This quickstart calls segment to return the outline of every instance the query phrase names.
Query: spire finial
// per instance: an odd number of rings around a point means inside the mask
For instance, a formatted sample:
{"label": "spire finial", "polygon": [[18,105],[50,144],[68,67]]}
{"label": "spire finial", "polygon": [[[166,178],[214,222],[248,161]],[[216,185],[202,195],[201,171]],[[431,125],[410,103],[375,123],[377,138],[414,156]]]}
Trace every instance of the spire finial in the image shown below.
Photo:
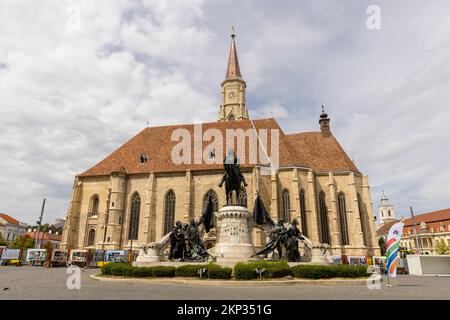
{"label": "spire finial", "polygon": [[232,32],[231,36],[232,38],[229,57],[228,65],[225,79],[227,80],[232,79],[241,78],[241,75],[239,65],[236,48],[235,39],[236,34],[234,26],[232,26]]}
{"label": "spire finial", "polygon": [[322,112],[320,116],[321,119],[325,119],[329,116],[325,113],[323,102],[321,108],[322,108]]}

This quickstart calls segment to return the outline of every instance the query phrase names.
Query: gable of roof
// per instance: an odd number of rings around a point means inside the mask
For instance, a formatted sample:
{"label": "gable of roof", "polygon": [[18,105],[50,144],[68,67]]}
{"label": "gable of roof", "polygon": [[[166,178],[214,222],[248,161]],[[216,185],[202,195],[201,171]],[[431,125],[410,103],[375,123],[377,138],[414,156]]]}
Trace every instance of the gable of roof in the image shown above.
{"label": "gable of roof", "polygon": [[17,225],[19,224],[19,221],[6,214],[2,213],[0,213],[0,218],[1,218],[7,222],[7,223]]}
{"label": "gable of roof", "polygon": [[[199,164],[174,164],[171,157],[172,150],[180,141],[171,141],[172,133],[177,129],[185,129],[194,138],[194,124],[189,124],[171,126],[151,127],[143,130],[93,167],[82,173],[80,177],[109,175],[113,172],[125,172],[129,174],[156,172],[180,172],[188,170],[214,170],[223,168],[222,159],[218,163],[210,164],[203,163]],[[300,166],[310,167],[315,170],[349,170],[359,172],[334,137],[323,138],[320,132],[285,135],[275,119],[270,119],[230,121],[205,123],[201,124],[202,132],[212,128],[218,130],[224,138],[223,144],[222,157],[227,154],[225,137],[228,129],[253,131],[253,125],[258,133],[263,129],[267,129],[267,154],[272,155],[270,129],[279,129],[279,167]],[[255,163],[250,163],[248,148],[248,138],[245,147],[245,159],[241,159],[241,167],[253,167]],[[202,141],[203,152],[207,152],[211,141]],[[147,162],[140,163],[140,158],[143,153],[147,156]],[[191,144],[191,160],[194,160],[193,138]],[[216,149],[216,154],[221,154]],[[234,146],[236,151],[236,140]]]}
{"label": "gable of roof", "polygon": [[[416,225],[420,225],[423,222],[427,223],[436,222],[446,221],[450,220],[450,208],[446,209],[431,212],[418,215],[415,216],[415,219]],[[404,225],[405,227],[409,227],[414,226],[413,218],[412,217],[404,220]]]}

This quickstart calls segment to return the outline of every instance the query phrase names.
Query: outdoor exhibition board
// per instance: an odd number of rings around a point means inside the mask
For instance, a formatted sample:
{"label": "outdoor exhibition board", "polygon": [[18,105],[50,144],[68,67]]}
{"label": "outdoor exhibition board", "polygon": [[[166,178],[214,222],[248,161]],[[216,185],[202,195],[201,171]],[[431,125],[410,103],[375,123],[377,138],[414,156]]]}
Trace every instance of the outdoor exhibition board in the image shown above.
{"label": "outdoor exhibition board", "polygon": [[20,254],[21,249],[10,249],[4,248],[0,255],[1,257],[0,259],[3,260],[19,260]]}
{"label": "outdoor exhibition board", "polygon": [[26,261],[33,265],[36,264],[40,264],[44,263],[47,253],[46,249],[28,249],[26,259]]}
{"label": "outdoor exhibition board", "polygon": [[71,250],[70,253],[68,261],[69,264],[72,264],[82,266],[86,266],[86,264],[88,261],[89,256],[89,252],[90,251],[81,249],[79,250]]}
{"label": "outdoor exhibition board", "polygon": [[105,256],[105,262],[127,262],[127,251],[121,250],[107,250]]}

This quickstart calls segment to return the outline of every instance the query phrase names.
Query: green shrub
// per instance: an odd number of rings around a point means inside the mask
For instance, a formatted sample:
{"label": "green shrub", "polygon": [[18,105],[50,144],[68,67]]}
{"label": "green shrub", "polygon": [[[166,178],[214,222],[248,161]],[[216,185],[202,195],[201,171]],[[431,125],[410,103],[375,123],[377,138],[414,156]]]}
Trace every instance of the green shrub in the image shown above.
{"label": "green shrub", "polygon": [[152,274],[153,277],[175,277],[175,272],[176,268],[175,267],[167,266],[156,266],[154,267],[150,267]]}
{"label": "green shrub", "polygon": [[360,266],[340,265],[335,266],[339,277],[346,277],[350,278],[361,277],[367,277],[371,275],[367,272],[367,267],[365,266]]}
{"label": "green shrub", "polygon": [[209,263],[207,266],[208,274],[208,278],[213,279],[230,279],[232,274],[232,269],[227,267],[222,267],[218,265],[213,263]]}
{"label": "green shrub", "polygon": [[175,277],[175,267],[158,266],[152,267],[134,267],[127,263],[110,263],[102,266],[101,271],[103,275],[107,275],[127,277]]}
{"label": "green shrub", "polygon": [[107,275],[124,276],[129,276],[133,271],[132,272],[133,267],[130,264],[126,263],[108,263],[110,264],[103,265],[101,269],[102,273],[103,274]]}
{"label": "green shrub", "polygon": [[366,273],[366,268],[363,266],[337,265],[333,266],[313,265],[298,265],[291,268],[292,273],[294,277],[298,278],[319,279],[327,279],[339,277],[347,278],[366,277],[370,275]]}
{"label": "green shrub", "polygon": [[333,278],[339,276],[335,270],[334,266],[311,265],[298,265],[300,266],[295,266],[291,268],[292,273],[294,277],[300,278],[317,279],[326,279]]}
{"label": "green shrub", "polygon": [[[176,268],[176,276],[179,277],[199,277],[199,276],[198,270],[207,267],[204,265],[183,265]],[[204,273],[204,277],[206,278],[206,273]]]}
{"label": "green shrub", "polygon": [[259,278],[259,274],[254,269],[265,269],[265,272],[262,273],[262,278],[280,278],[291,275],[291,271],[287,262],[283,261],[278,262],[260,261],[261,262],[243,263],[239,263],[235,265],[234,272],[234,276],[236,279],[245,280],[255,279]]}
{"label": "green shrub", "polygon": [[147,277],[151,277],[153,276],[152,272],[152,268],[148,267],[133,267],[133,272],[132,276],[135,277],[140,277],[138,278]]}

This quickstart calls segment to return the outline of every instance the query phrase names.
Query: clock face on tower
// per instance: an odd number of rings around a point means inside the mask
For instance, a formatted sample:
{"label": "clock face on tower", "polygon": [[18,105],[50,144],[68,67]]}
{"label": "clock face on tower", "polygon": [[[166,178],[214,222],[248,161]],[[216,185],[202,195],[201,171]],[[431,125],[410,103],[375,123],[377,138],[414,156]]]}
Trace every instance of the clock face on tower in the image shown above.
{"label": "clock face on tower", "polygon": [[234,92],[230,92],[229,94],[228,92],[228,96],[231,100],[232,99],[235,97],[235,93]]}

